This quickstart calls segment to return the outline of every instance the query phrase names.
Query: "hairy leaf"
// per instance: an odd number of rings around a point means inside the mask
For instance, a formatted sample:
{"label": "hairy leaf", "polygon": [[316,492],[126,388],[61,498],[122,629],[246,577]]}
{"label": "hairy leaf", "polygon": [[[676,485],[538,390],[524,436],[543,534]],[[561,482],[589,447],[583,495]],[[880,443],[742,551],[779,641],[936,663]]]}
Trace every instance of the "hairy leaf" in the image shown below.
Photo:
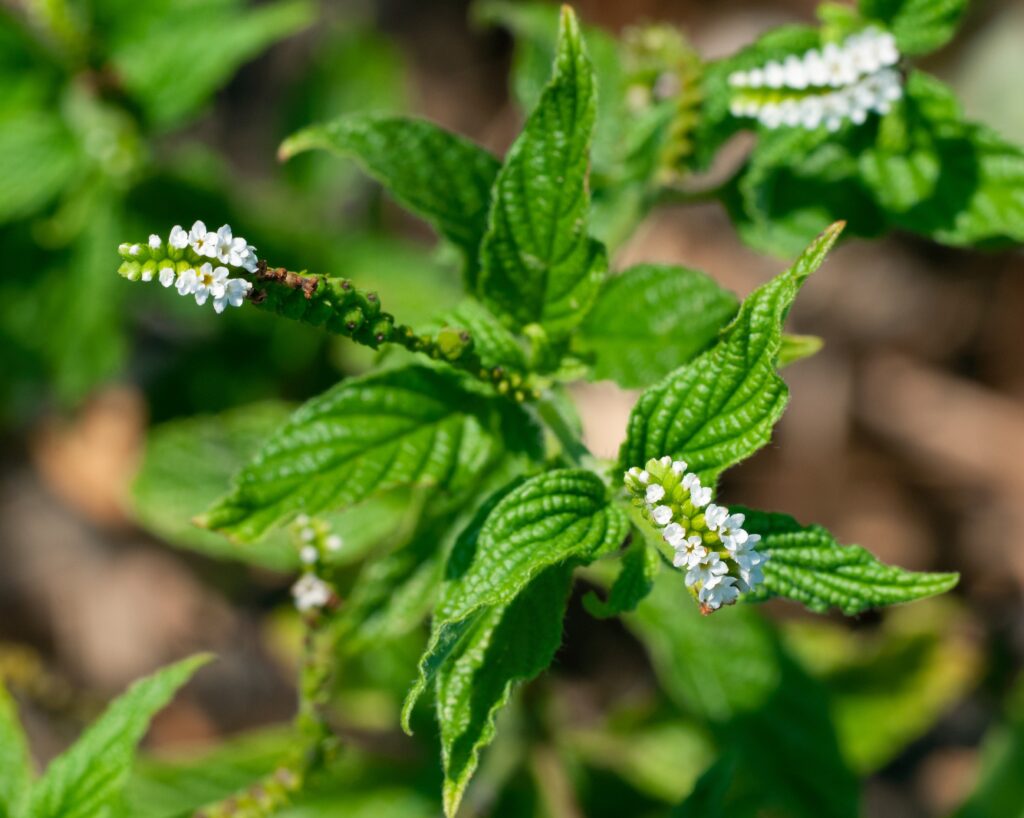
{"label": "hairy leaf", "polygon": [[643,598],[650,592],[661,565],[661,558],[657,550],[649,546],[643,537],[635,536],[622,558],[619,573],[611,587],[606,600],[602,600],[593,592],[588,593],[583,600],[584,605],[591,615],[602,619],[633,611]]}
{"label": "hairy leaf", "polygon": [[29,814],[34,818],[105,818],[119,804],[130,773],[137,745],[147,730],[151,719],[210,657],[196,656],[165,668],[133,685],[109,706],[103,715],[91,725],[72,747],[52,762],[32,792]]}
{"label": "hairy leaf", "polygon": [[464,252],[467,260],[467,285],[471,291],[475,287],[476,267],[480,245],[486,229],[492,186],[499,169],[499,162],[491,153],[467,140],[426,121],[397,116],[361,114],[345,116],[326,124],[309,127],[289,137],[281,146],[280,153],[286,158],[311,149],[325,149],[354,158],[402,204],[431,223],[439,233]]}
{"label": "hairy leaf", "polygon": [[751,786],[757,795],[757,813],[777,813],[796,818],[854,818],[858,814],[856,780],[843,764],[823,690],[785,653],[765,621],[749,606],[726,607],[707,617],[700,616],[677,572],[661,572],[650,595],[624,620],[650,651],[656,674],[670,697],[680,706],[707,721],[723,752],[735,754],[737,769],[724,797],[712,799],[710,804],[741,802],[744,806],[725,810],[721,816],[746,815]]}
{"label": "hairy leaf", "polygon": [[404,486],[441,486],[454,494],[468,489],[504,450],[503,439],[510,445],[536,446],[530,432],[511,428],[525,422],[518,408],[467,390],[462,379],[447,371],[414,366],[347,380],[304,405],[268,440],[252,462],[236,476],[233,490],[204,516],[202,524],[245,540],[253,540],[272,525],[302,511],[309,514],[344,508],[382,491]]}
{"label": "hairy leaf", "polygon": [[951,40],[959,26],[968,5],[968,0],[860,0],[859,5],[861,12],[866,18],[882,22],[895,36],[900,50],[906,54],[925,54],[936,50]]}
{"label": "hairy leaf", "polygon": [[563,617],[571,584],[571,565],[556,565],[540,574],[510,603],[483,609],[468,621],[472,623],[439,665],[436,676],[436,704],[441,736],[444,773],[443,797],[446,815],[454,816],[466,787],[477,766],[480,751],[494,739],[496,716],[508,701],[515,686],[535,677],[549,665],[561,641]]}
{"label": "hairy leaf", "polygon": [[736,313],[737,299],[704,274],[687,268],[665,265],[643,264],[629,269],[607,281],[580,329],[579,342],[583,350],[594,354],[594,376],[599,379],[610,379],[627,388],[645,387],[686,363],[714,341],[720,331]]}
{"label": "hairy leaf", "polygon": [[788,389],[776,371],[781,344],[783,321],[803,281],[820,265],[842,229],[841,222],[822,234],[787,271],[756,290],[744,302],[739,313],[712,348],[646,391],[635,405],[629,421],[627,438],[620,452],[620,465],[624,469],[666,455],[682,459],[710,485],[723,470],[752,454],[766,444],[788,398]]}
{"label": "hairy leaf", "polygon": [[517,327],[538,322],[552,334],[564,334],[578,324],[595,297],[607,265],[604,248],[588,236],[587,219],[589,204],[587,177],[595,111],[595,80],[575,16],[564,6],[553,76],[509,153],[495,183],[487,231],[482,245],[479,293],[486,304]]}
{"label": "hairy leaf", "polygon": [[435,615],[439,621],[456,621],[464,618],[480,607],[507,604],[537,575],[549,566],[576,560],[587,561],[622,544],[628,531],[628,520],[618,508],[609,504],[605,485],[594,473],[583,470],[564,469],[548,472],[527,480],[506,495],[487,516],[477,538],[464,538],[453,552],[446,571],[447,577]]}
{"label": "hairy leaf", "polygon": [[759,549],[769,558],[764,567],[765,581],[750,596],[761,599],[782,596],[799,601],[813,611],[823,612],[834,606],[849,616],[869,608],[912,601],[944,592],[956,586],[959,574],[914,572],[881,563],[870,552],[859,546],[841,546],[827,530],[820,526],[802,526],[789,515],[745,510],[746,516],[745,529],[762,537]]}
{"label": "hairy leaf", "polygon": [[0,818],[16,818],[20,815],[32,783],[32,764],[25,735],[19,720],[15,703],[1,681],[0,683]]}

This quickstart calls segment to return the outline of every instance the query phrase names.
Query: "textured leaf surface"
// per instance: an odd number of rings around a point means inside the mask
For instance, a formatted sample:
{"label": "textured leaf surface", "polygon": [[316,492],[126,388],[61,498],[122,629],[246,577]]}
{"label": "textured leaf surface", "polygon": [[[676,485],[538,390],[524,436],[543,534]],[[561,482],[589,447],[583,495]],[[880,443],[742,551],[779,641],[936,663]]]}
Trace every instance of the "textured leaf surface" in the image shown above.
{"label": "textured leaf surface", "polygon": [[960,24],[968,4],[968,0],[860,0],[859,7],[865,17],[882,22],[895,36],[900,50],[907,54],[922,54],[934,51],[951,40]]}
{"label": "textured leaf surface", "polygon": [[527,360],[523,349],[516,337],[485,307],[474,299],[465,299],[452,309],[445,312],[432,323],[438,326],[448,326],[462,328],[470,332],[474,343],[474,350],[480,357],[486,367],[500,366],[522,372],[527,370]]}
{"label": "textured leaf surface", "polygon": [[620,547],[628,531],[628,520],[617,507],[609,505],[606,487],[597,475],[585,470],[564,469],[545,473],[525,481],[496,504],[483,523],[477,538],[464,538],[453,552],[446,571],[447,578],[435,615],[440,622],[461,620],[480,607],[507,604],[538,574],[549,566],[573,560],[588,561],[603,552]]}
{"label": "textured leaf surface", "polygon": [[834,606],[849,616],[874,607],[908,602],[948,591],[958,582],[958,574],[914,572],[881,563],[870,552],[859,546],[841,546],[827,530],[818,525],[802,526],[789,515],[745,510],[747,531],[762,535],[760,548],[769,558],[764,567],[765,581],[751,596],[764,599],[780,595],[799,601],[813,611],[823,612]]}
{"label": "textured leaf surface", "polygon": [[442,755],[445,777],[443,788],[444,807],[448,817],[455,814],[466,786],[477,766],[480,751],[494,739],[496,716],[509,699],[516,684],[533,679],[549,665],[561,641],[564,614],[571,583],[571,566],[557,565],[540,574],[509,605],[486,608],[468,621],[472,623],[439,666],[436,678],[436,705],[441,734]]}
{"label": "textured leaf surface", "polygon": [[33,790],[29,812],[32,818],[102,818],[109,815],[120,800],[129,777],[137,745],[147,731],[151,719],[209,657],[197,656],[170,666],[134,684],[108,707],[104,714],[92,724],[71,748],[53,761]]}
{"label": "textured leaf surface", "polygon": [[32,780],[32,767],[26,738],[18,716],[15,702],[0,681],[0,818],[15,818],[21,814],[21,809],[28,795]]}
{"label": "textured leaf surface", "polygon": [[465,253],[469,266],[468,284],[473,289],[480,244],[486,229],[492,185],[499,170],[499,162],[490,152],[429,122],[405,117],[364,114],[344,116],[332,122],[307,128],[290,137],[280,148],[285,158],[312,149],[325,149],[354,158],[402,204],[432,224],[437,231]]}
{"label": "textured leaf surface", "polygon": [[539,322],[553,334],[565,333],[577,324],[594,299],[608,262],[603,247],[588,236],[587,219],[589,204],[587,177],[595,111],[595,78],[574,14],[564,7],[553,76],[510,151],[495,183],[489,221],[481,252],[480,296],[494,311],[518,326]]}
{"label": "textured leaf surface", "polygon": [[714,341],[721,330],[736,313],[738,302],[735,296],[720,287],[709,277],[695,270],[667,265],[644,264],[629,269],[607,281],[586,319],[580,328],[579,340],[581,347],[595,356],[593,371],[596,378],[613,380],[627,388],[645,387],[686,363]]}
{"label": "textured leaf surface", "polygon": [[[737,773],[731,777],[726,795],[711,801],[737,807],[723,811],[723,816],[777,813],[798,818],[856,818],[858,810],[857,782],[842,761],[824,692],[782,649],[767,623],[750,606],[728,606],[705,618],[700,615],[677,572],[660,572],[653,590],[624,621],[647,647],[663,689],[681,707],[706,721],[721,751],[736,755]],[[756,794],[756,811],[747,811],[751,791]]]}
{"label": "textured leaf surface", "polygon": [[[290,534],[281,530],[272,531],[259,540],[242,547],[221,535],[198,528],[191,520],[208,507],[211,498],[224,493],[233,475],[255,455],[261,445],[288,421],[292,407],[288,404],[267,402],[246,406],[215,415],[201,415],[160,424],[149,431],[143,461],[133,487],[134,512],[139,524],[176,546],[187,548],[220,559],[240,560],[280,571],[292,570],[298,563],[298,555]],[[333,562],[351,562],[390,534],[397,525],[406,498],[388,496],[375,499],[340,513],[324,515],[333,532],[343,537],[343,549],[331,555]]]}
{"label": "textured leaf surface", "polygon": [[836,240],[843,225],[836,224],[816,240],[789,270],[753,292],[744,302],[736,318],[723,333],[717,345],[646,391],[634,407],[620,456],[620,465],[624,469],[666,455],[682,459],[709,484],[725,469],[765,446],[788,398],[788,389],[776,371],[781,343],[783,321],[803,281],[823,262],[826,254]]}
{"label": "textured leaf surface", "polygon": [[454,494],[473,485],[481,472],[503,452],[502,437],[515,437],[508,426],[522,420],[519,409],[465,390],[459,378],[445,371],[415,366],[347,380],[304,405],[264,446],[252,462],[236,476],[233,490],[205,515],[204,524],[244,540],[253,540],[274,524],[300,512],[311,514],[347,507],[374,494],[402,486],[443,486]]}
{"label": "textured leaf surface", "polygon": [[633,540],[622,557],[619,572],[611,587],[606,600],[602,600],[593,592],[588,593],[583,602],[588,611],[597,618],[608,618],[627,612],[633,611],[643,598],[651,591],[655,579],[661,567],[661,559],[657,550],[649,546],[643,537],[634,535]]}

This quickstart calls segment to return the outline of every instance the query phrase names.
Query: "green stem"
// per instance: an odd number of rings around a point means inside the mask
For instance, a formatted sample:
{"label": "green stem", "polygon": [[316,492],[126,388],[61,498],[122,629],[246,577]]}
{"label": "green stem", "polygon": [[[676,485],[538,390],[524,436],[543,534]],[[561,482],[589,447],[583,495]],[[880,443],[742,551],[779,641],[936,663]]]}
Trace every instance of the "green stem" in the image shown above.
{"label": "green stem", "polygon": [[544,394],[536,403],[536,413],[544,424],[552,433],[558,441],[562,449],[563,455],[572,465],[590,468],[599,471],[598,459],[594,456],[570,426],[550,394]]}
{"label": "green stem", "polygon": [[326,712],[332,668],[332,655],[329,640],[321,640],[327,618],[317,611],[306,618],[298,689],[298,710],[293,724],[299,743],[299,750],[290,758],[285,760],[272,772],[259,780],[242,792],[197,811],[193,818],[268,818],[289,805],[307,785],[310,778],[324,767],[337,750],[337,739],[330,727]]}

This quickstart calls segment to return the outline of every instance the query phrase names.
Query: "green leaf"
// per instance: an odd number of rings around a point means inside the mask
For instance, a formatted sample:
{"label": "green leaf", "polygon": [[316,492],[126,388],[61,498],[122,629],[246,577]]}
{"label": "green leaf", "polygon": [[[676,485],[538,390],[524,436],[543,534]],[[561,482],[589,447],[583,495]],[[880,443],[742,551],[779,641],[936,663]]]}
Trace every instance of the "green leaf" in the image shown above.
{"label": "green leaf", "polygon": [[412,366],[345,381],[304,405],[265,444],[253,461],[236,476],[233,490],[210,509],[201,521],[206,526],[250,542],[271,526],[300,512],[311,514],[348,507],[377,493],[404,486],[440,486],[455,495],[472,487],[483,472],[506,451],[502,441],[527,447],[528,454],[536,454],[537,439],[529,440],[532,432],[516,433],[527,422],[519,407],[469,391],[464,380],[448,371]]}
{"label": "green leaf", "polygon": [[951,91],[938,81],[920,72],[913,72],[907,80],[905,100],[881,123],[876,141],[859,157],[860,176],[896,226],[932,237],[941,242],[954,245],[970,245],[998,239],[1024,242],[1024,150],[1005,141],[990,129],[963,121],[959,105]]}
{"label": "green leaf", "polygon": [[[784,651],[768,625],[750,606],[731,606],[703,618],[691,601],[678,572],[661,572],[652,592],[624,622],[647,647],[661,686],[677,705],[706,721],[722,752],[736,756],[737,771],[730,781],[727,799],[748,803],[749,787],[757,794],[757,814],[778,814],[793,818],[857,818],[857,783],[842,761],[824,692]],[[756,813],[745,808],[721,812],[723,818]]]}
{"label": "green leaf", "polygon": [[954,818],[1024,818],[1024,777],[1019,773],[1024,767],[1024,685],[1019,681],[1011,695],[1008,718],[989,732],[983,743],[976,787],[974,791],[960,809],[954,814]]}
{"label": "green leaf", "polygon": [[785,621],[784,632],[786,644],[827,689],[843,754],[858,774],[866,775],[884,767],[934,727],[937,721],[976,686],[981,668],[982,651],[963,628],[963,613],[948,597],[894,610],[884,618],[880,629],[851,631],[847,626],[820,618]]}
{"label": "green leaf", "polygon": [[545,473],[527,480],[506,495],[487,516],[477,536],[464,538],[453,552],[446,571],[446,580],[434,617],[443,623],[462,620],[479,607],[509,604],[533,578],[552,565],[590,560],[621,545],[628,531],[628,520],[619,508],[609,505],[606,487],[597,475],[585,470],[562,469]]}
{"label": "green leaf", "polygon": [[817,336],[805,335],[783,334],[782,341],[778,357],[778,367],[782,368],[814,355],[822,349],[824,345],[823,339]]}
{"label": "green leaf", "polygon": [[486,229],[492,187],[500,165],[490,152],[429,122],[397,116],[362,114],[345,116],[326,124],[309,127],[289,137],[281,146],[280,153],[284,159],[312,149],[323,149],[354,158],[403,205],[432,224],[439,233],[464,252],[467,260],[467,285],[471,292],[475,286],[479,249]]}
{"label": "green leaf", "polygon": [[713,484],[722,471],[765,446],[788,398],[788,389],[776,371],[782,340],[782,324],[803,281],[820,266],[844,226],[840,222],[821,235],[787,271],[753,292],[744,302],[735,320],[724,330],[718,344],[643,393],[629,419],[627,438],[620,451],[620,465],[623,470],[666,455],[685,460],[707,485]]}
{"label": "green leaf", "polygon": [[0,200],[0,223],[32,215],[49,203],[67,186],[80,166],[81,159],[71,134],[56,115],[50,112],[36,111],[15,111],[12,117],[0,119],[0,176],[4,181],[4,192]]}
{"label": "green leaf", "polygon": [[15,702],[6,689],[0,681],[0,768],[3,772],[0,776],[0,818],[15,818],[20,815],[24,804],[28,796],[32,782],[32,763],[23,729],[19,721]]}
{"label": "green leaf", "polygon": [[880,22],[893,33],[902,52],[909,55],[931,53],[951,40],[958,29],[968,5],[968,0],[860,0],[859,7],[864,17]]}
{"label": "green leaf", "polygon": [[620,571],[609,592],[607,600],[602,600],[593,592],[588,593],[583,600],[584,605],[589,613],[598,618],[604,619],[635,610],[640,601],[650,592],[661,565],[661,559],[657,550],[648,546],[643,537],[634,535],[633,540],[622,557]]}
{"label": "green leaf", "polygon": [[112,49],[111,59],[120,80],[141,105],[152,122],[166,128],[193,114],[244,63],[257,55],[271,44],[309,25],[314,18],[314,6],[304,0],[287,0],[255,7],[240,7],[234,3],[191,4],[184,10],[161,9],[154,2],[152,14],[142,13],[133,26],[116,37]]}
{"label": "green leaf", "polygon": [[90,726],[70,749],[53,761],[33,790],[29,811],[32,818],[105,818],[120,804],[133,762],[137,745],[147,730],[151,719],[210,657],[199,655],[169,666],[134,684],[111,704],[100,718]]}
{"label": "green leaf", "polygon": [[583,351],[594,355],[593,375],[599,379],[610,379],[627,388],[645,387],[686,363],[714,341],[722,328],[735,315],[738,304],[736,297],[720,287],[709,277],[695,270],[669,265],[642,264],[606,280],[594,306],[581,326],[578,341]]}
{"label": "green leaf", "polygon": [[482,609],[479,614],[466,621],[472,623],[448,651],[436,674],[436,705],[441,737],[444,774],[443,797],[446,816],[451,817],[456,812],[466,786],[477,766],[480,751],[494,739],[496,716],[508,701],[516,684],[534,679],[549,665],[561,641],[564,615],[571,583],[571,565],[557,565],[538,575],[511,603]]}
{"label": "green leaf", "polygon": [[431,323],[436,327],[448,326],[466,329],[472,336],[475,351],[487,367],[501,366],[514,371],[525,372],[528,367],[528,362],[523,348],[515,336],[504,327],[492,313],[476,300],[467,298],[451,309],[443,313]]}
{"label": "green leaf", "polygon": [[815,612],[824,612],[833,606],[849,616],[870,608],[908,602],[945,592],[956,586],[959,574],[914,572],[881,563],[870,552],[859,546],[841,546],[827,530],[818,525],[802,526],[789,515],[745,510],[747,532],[760,534],[762,541],[758,549],[769,558],[764,566],[765,580],[750,596],[759,600],[780,596],[796,600]]}
{"label": "green leaf", "polygon": [[[175,546],[190,549],[218,559],[239,560],[280,571],[289,571],[298,566],[298,553],[291,535],[281,529],[270,532],[264,538],[243,547],[219,534],[203,530],[191,521],[209,505],[209,499],[223,493],[233,475],[257,452],[261,444],[286,423],[293,408],[288,404],[268,402],[252,404],[214,415],[202,415],[171,421],[152,428],[148,435],[143,461],[133,486],[133,509],[138,523]],[[343,549],[331,555],[332,562],[350,562],[392,534],[401,517],[401,510],[407,499],[400,496],[379,497],[343,512],[324,515],[333,532],[343,538]]]}
{"label": "green leaf", "polygon": [[538,322],[552,335],[564,334],[577,325],[593,301],[607,265],[605,249],[587,234],[588,199],[587,178],[595,111],[595,80],[575,16],[564,6],[553,76],[509,153],[495,183],[487,231],[482,244],[479,292],[486,305],[518,327]]}

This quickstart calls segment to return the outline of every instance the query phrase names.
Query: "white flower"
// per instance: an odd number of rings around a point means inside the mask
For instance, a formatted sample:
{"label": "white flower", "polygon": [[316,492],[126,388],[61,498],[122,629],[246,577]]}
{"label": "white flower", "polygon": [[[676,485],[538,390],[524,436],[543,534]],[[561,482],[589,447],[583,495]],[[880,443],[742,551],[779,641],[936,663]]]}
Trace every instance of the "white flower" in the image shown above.
{"label": "white flower", "polygon": [[662,457],[658,461],[660,465],[666,468],[670,466],[672,462],[672,458],[667,455]]}
{"label": "white flower", "polygon": [[672,510],[669,506],[663,505],[659,505],[652,510],[652,517],[657,524],[663,526],[668,524],[672,518]]}
{"label": "white flower", "polygon": [[810,86],[820,87],[828,84],[829,77],[827,65],[820,52],[816,49],[812,49],[805,54],[803,58],[803,66],[808,82]]}
{"label": "white flower", "polygon": [[343,543],[342,537],[336,534],[332,534],[327,537],[324,544],[327,550],[331,552],[336,552],[342,549]]}
{"label": "white flower", "polygon": [[311,527],[304,527],[299,533],[299,537],[302,541],[307,543],[311,542],[315,539],[316,533],[315,529]]}
{"label": "white flower", "polygon": [[184,230],[180,225],[175,225],[170,232],[168,242],[169,246],[176,249],[184,249],[189,243],[189,233]]}
{"label": "white flower", "polygon": [[207,231],[204,222],[197,220],[193,225],[189,235],[190,243],[192,248],[198,255],[202,256],[213,257],[215,253],[216,240],[217,234]]}
{"label": "white flower", "polygon": [[222,313],[227,306],[240,307],[248,293],[252,289],[252,284],[247,280],[239,278],[232,278],[227,281],[219,294],[215,295],[214,302],[214,308],[217,313]]}
{"label": "white flower", "polygon": [[717,532],[730,513],[726,507],[715,504],[710,504],[704,513],[706,524],[709,530]]}
{"label": "white flower", "polygon": [[738,547],[746,543],[751,535],[742,527],[745,519],[744,514],[740,513],[729,514],[722,522],[719,528],[718,533],[724,545],[730,549]]}
{"label": "white flower", "polygon": [[295,519],[295,524],[301,527],[308,526],[311,521],[310,515],[303,513],[298,515]]}
{"label": "white flower", "polygon": [[330,586],[314,574],[306,573],[292,586],[292,593],[296,608],[303,613],[323,607],[329,603],[332,595]]}
{"label": "white flower", "polygon": [[736,563],[739,570],[740,590],[747,591],[752,590],[764,581],[764,576],[762,566],[767,560],[767,555],[757,551],[755,547],[760,540],[759,535],[751,534],[745,542],[730,549],[730,556]]}
{"label": "white flower", "polygon": [[777,128],[782,124],[783,116],[781,106],[774,103],[766,103],[760,109],[758,113],[758,120],[761,125],[771,130]]}
{"label": "white flower", "polygon": [[170,266],[160,267],[159,274],[159,282],[165,287],[169,287],[176,282],[176,271],[174,267]]}
{"label": "white flower", "polygon": [[198,283],[198,277],[196,271],[190,268],[181,273],[177,279],[176,287],[179,294],[183,296],[195,293]]}
{"label": "white flower", "polygon": [[833,87],[843,87],[857,80],[857,71],[849,53],[834,43],[827,43],[822,50],[822,58],[824,62],[827,78],[827,84]]}
{"label": "white flower", "polygon": [[216,295],[223,293],[228,275],[228,269],[220,265],[214,269],[208,261],[202,265],[197,275],[197,282],[194,293],[196,304],[203,305],[211,294]]}
{"label": "white flower", "polygon": [[256,248],[252,245],[247,245],[245,250],[241,257],[240,267],[251,273],[255,273],[258,268],[258,258],[256,254]]}
{"label": "white flower", "polygon": [[736,586],[736,578],[729,576],[715,576],[703,585],[698,593],[698,600],[706,609],[712,611],[736,601],[739,595],[739,590]]}
{"label": "white flower", "polygon": [[694,559],[688,564],[689,568],[684,581],[689,588],[699,583],[706,584],[713,578],[728,574],[728,565],[722,561],[718,552],[703,549],[703,553],[696,554]]}
{"label": "white flower", "polygon": [[707,556],[707,548],[703,546],[701,537],[698,535],[692,535],[674,547],[676,552],[673,557],[673,565],[678,568],[685,567],[689,569],[699,565],[702,560]]}
{"label": "white flower", "polygon": [[775,61],[769,61],[764,68],[764,75],[765,85],[770,88],[780,88],[784,86],[786,75],[782,64]]}
{"label": "white flower", "polygon": [[681,460],[673,461],[671,468],[672,472],[677,475],[681,475],[685,473],[687,467],[687,463]]}
{"label": "white flower", "polygon": [[824,114],[824,106],[821,98],[817,96],[808,96],[801,101],[799,105],[800,115],[800,125],[809,130],[813,130],[819,127],[822,121]]}
{"label": "white flower", "polygon": [[141,281],[146,282],[152,281],[154,276],[155,269],[143,269],[141,272]]}
{"label": "white flower", "polygon": [[685,529],[679,524],[673,522],[666,526],[663,532],[663,538],[671,547],[676,548],[683,542],[686,536]]}
{"label": "white flower", "polygon": [[791,55],[786,58],[783,65],[786,87],[797,90],[805,89],[808,85],[808,74],[803,61],[795,55]]}
{"label": "white flower", "polygon": [[647,484],[650,479],[650,475],[646,470],[642,470],[637,476],[637,479],[643,484]]}
{"label": "white flower", "polygon": [[737,71],[729,75],[728,82],[730,86],[737,88],[741,88],[745,87],[749,84],[747,72]]}
{"label": "white flower", "polygon": [[230,225],[224,224],[217,230],[214,252],[217,259],[224,263],[239,267],[243,266],[243,262],[249,253],[248,245],[245,239],[240,237],[233,237]]}
{"label": "white flower", "polygon": [[762,69],[758,68],[754,68],[748,72],[747,77],[749,86],[753,88],[758,88],[763,86],[764,82],[764,73]]}
{"label": "white flower", "polygon": [[659,484],[652,484],[647,487],[645,495],[646,502],[650,504],[656,503],[662,500],[665,495],[665,488]]}
{"label": "white flower", "polygon": [[159,249],[162,245],[162,240],[159,236],[155,234],[151,234],[149,237],[148,244],[151,249]]}
{"label": "white flower", "polygon": [[307,545],[300,549],[300,559],[302,563],[309,565],[316,563],[319,558],[319,551],[315,546]]}

